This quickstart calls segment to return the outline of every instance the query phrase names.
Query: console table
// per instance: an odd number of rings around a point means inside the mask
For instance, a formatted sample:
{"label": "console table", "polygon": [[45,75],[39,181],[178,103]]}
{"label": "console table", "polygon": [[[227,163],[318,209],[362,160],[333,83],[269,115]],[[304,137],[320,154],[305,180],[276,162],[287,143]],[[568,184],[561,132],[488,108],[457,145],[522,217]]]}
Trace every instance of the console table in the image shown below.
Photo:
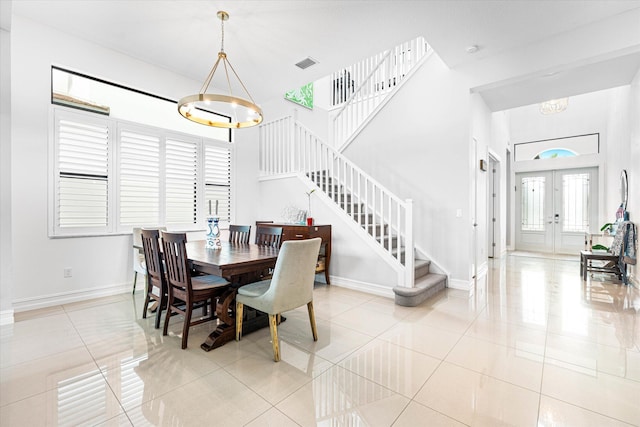
{"label": "console table", "polygon": [[326,283],[330,284],[329,272],[331,257],[331,225],[313,225],[309,226],[305,225],[290,224],[257,222],[257,224],[267,225],[270,227],[277,227],[282,228],[282,234],[281,241],[308,239],[318,237],[322,239],[319,257],[316,269],[316,273],[324,272]]}

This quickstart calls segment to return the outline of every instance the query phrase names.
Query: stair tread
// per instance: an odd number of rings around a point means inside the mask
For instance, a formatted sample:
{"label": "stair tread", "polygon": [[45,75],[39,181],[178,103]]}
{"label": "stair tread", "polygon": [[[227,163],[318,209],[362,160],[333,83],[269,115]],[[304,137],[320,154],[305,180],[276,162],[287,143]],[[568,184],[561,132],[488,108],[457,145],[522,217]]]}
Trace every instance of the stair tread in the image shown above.
{"label": "stair tread", "polygon": [[415,286],[410,288],[408,287],[394,287],[393,289],[396,294],[407,296],[410,296],[422,293],[426,290],[439,285],[446,280],[447,276],[443,274],[435,273],[430,273],[415,281]]}

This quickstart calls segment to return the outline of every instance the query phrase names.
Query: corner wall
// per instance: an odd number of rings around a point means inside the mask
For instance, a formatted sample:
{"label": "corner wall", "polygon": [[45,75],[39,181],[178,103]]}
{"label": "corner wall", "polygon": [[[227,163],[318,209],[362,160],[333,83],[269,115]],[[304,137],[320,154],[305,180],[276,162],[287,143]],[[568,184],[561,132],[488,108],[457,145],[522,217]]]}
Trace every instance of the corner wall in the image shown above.
{"label": "corner wall", "polygon": [[416,246],[430,257],[450,275],[450,285],[468,286],[470,277],[469,273],[471,236],[470,187],[469,120],[471,107],[470,102],[469,87],[465,78],[445,65],[435,52],[399,90],[389,102],[347,148],[343,154],[387,188],[403,199],[412,199],[414,203],[414,239]]}
{"label": "corner wall", "polygon": [[[14,14],[11,35],[11,129],[12,135],[10,156],[2,156],[2,177],[6,172],[4,161],[10,162],[12,201],[6,205],[3,199],[2,209],[9,208],[12,216],[10,226],[13,239],[11,250],[13,271],[29,273],[14,276],[12,283],[6,283],[4,264],[2,270],[2,304],[10,303],[18,311],[130,291],[132,286],[131,234],[74,238],[49,238],[47,232],[49,202],[49,153],[51,148],[50,133],[50,92],[51,66],[56,65],[127,86],[174,99],[196,90],[202,84],[119,53],[57,31]],[[248,206],[236,205],[238,212],[252,212],[250,187],[247,191],[239,190]],[[64,268],[73,268],[73,278],[63,278]],[[2,123],[2,146],[4,151],[6,128]],[[2,78],[3,86],[7,77],[3,60]],[[2,196],[6,194],[3,179]],[[3,233],[2,250],[6,246]],[[3,214],[2,224],[4,233],[5,219]]]}
{"label": "corner wall", "polygon": [[11,2],[2,2],[0,8],[3,16],[0,31],[0,325],[13,323],[12,292],[13,288],[12,225],[11,200],[12,196],[11,161],[11,144],[12,140],[11,115],[11,45],[10,18],[5,18],[11,14]]}

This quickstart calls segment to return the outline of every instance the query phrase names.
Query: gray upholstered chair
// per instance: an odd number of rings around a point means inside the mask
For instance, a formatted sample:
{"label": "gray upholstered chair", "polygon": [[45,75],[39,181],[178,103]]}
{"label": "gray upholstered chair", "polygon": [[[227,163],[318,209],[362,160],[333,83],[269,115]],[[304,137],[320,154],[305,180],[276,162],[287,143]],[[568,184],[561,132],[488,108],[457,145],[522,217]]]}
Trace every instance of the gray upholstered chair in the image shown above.
{"label": "gray upholstered chair", "polygon": [[317,341],[317,332],[313,307],[313,290],[315,275],[315,269],[321,242],[320,238],[301,240],[293,240],[283,242],[277,259],[272,278],[240,287],[236,297],[236,340],[240,341],[242,334],[242,321],[244,304],[268,314],[273,348],[274,359],[277,363],[280,359],[280,353],[277,326],[279,314],[307,304],[310,322],[314,341]]}

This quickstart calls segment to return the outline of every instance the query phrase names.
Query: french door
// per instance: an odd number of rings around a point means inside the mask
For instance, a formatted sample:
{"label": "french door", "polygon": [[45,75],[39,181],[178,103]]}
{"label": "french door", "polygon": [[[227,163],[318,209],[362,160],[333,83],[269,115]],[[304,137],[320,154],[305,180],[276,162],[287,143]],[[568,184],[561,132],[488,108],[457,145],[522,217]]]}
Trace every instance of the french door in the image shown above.
{"label": "french door", "polygon": [[516,249],[552,253],[568,253],[575,254],[584,247],[584,236],[597,221],[598,205],[597,168],[584,168],[522,173],[516,174]]}

